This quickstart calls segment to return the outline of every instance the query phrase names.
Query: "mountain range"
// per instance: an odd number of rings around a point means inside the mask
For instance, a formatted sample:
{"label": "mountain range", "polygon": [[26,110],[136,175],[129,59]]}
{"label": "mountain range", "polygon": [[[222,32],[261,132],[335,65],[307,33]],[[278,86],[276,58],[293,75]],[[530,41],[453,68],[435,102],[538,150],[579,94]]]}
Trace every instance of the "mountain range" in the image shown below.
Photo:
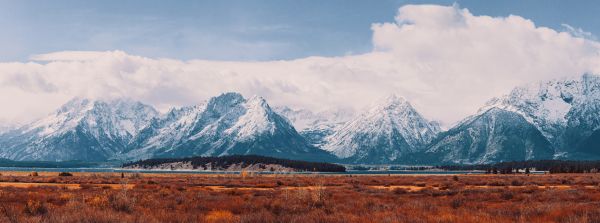
{"label": "mountain range", "polygon": [[370,109],[337,128],[333,133],[325,139],[326,143],[322,147],[324,150],[329,151],[345,161],[353,163],[389,163],[397,160],[401,160],[403,156],[421,151],[439,132],[439,126],[435,126],[424,118],[412,107],[410,103],[403,98],[392,95],[386,99],[376,104]]}
{"label": "mountain range", "polygon": [[75,98],[44,118],[17,127],[3,128],[0,132],[0,159],[25,160],[65,161],[69,160],[96,161],[118,160],[127,161],[151,158],[204,156],[246,155],[251,154],[281,158],[359,164],[470,164],[525,160],[554,159],[600,159],[600,75],[585,74],[578,78],[566,78],[539,82],[517,87],[506,95],[489,100],[478,112],[464,119],[446,131],[442,131],[438,123],[427,120],[404,98],[394,95],[377,102],[358,114],[351,110],[335,110],[316,113],[308,110],[285,107],[271,107],[266,100],[258,96],[247,98],[238,93],[224,93],[197,105],[177,108],[161,114],[151,106],[128,99],[95,100]]}

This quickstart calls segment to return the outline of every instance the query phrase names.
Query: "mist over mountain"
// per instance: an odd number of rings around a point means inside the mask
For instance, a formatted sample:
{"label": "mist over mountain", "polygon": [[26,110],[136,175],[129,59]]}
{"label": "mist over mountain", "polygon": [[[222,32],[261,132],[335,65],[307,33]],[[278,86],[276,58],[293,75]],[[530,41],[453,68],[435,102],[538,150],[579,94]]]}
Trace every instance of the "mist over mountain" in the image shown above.
{"label": "mist over mountain", "polygon": [[584,143],[594,139],[593,133],[600,128],[600,79],[599,75],[585,74],[578,78],[565,78],[534,83],[518,87],[505,96],[490,100],[480,111],[494,107],[516,112],[522,116],[539,130],[552,144],[557,158],[579,158],[591,155],[598,158],[600,148],[592,148]]}
{"label": "mist over mountain", "polygon": [[0,135],[0,156],[15,160],[40,160],[59,161],[72,160],[101,161],[106,160],[119,153],[128,146],[132,138],[137,135],[139,129],[148,124],[150,120],[156,117],[158,113],[155,109],[142,103],[124,99],[106,101],[75,98],[68,102],[53,113],[43,118]]}
{"label": "mist over mountain", "polygon": [[149,126],[142,130],[140,135],[135,139],[130,151],[125,154],[127,158],[148,157],[219,156],[237,154],[250,154],[270,156],[282,158],[292,158],[308,160],[332,160],[333,156],[310,145],[285,118],[274,112],[263,98],[257,96],[247,99],[237,93],[227,93],[210,99],[206,104],[173,110],[161,119],[155,119]]}
{"label": "mist over mountain", "polygon": [[427,120],[404,98],[392,95],[357,113],[346,110],[330,110],[315,112],[282,106],[273,108],[260,95],[247,98],[238,93],[223,93],[197,105],[174,108],[162,114],[151,106],[128,99],[96,99],[74,98],[47,116],[24,125],[7,128],[0,132],[0,157],[13,160],[80,161],[136,160],[151,158],[205,156],[245,155],[249,154],[291,159],[360,164],[418,164],[463,163],[470,164],[525,160],[554,159],[600,159],[600,76],[585,74],[578,78],[562,78],[515,87],[509,94],[492,99],[477,112],[443,132],[436,121]]}
{"label": "mist over mountain", "polygon": [[330,110],[318,112],[314,112],[304,109],[292,109],[288,107],[276,107],[275,111],[288,119],[305,139],[312,145],[317,147],[321,147],[327,142],[327,138],[337,131],[335,130],[341,127],[355,116],[355,111],[346,109]]}

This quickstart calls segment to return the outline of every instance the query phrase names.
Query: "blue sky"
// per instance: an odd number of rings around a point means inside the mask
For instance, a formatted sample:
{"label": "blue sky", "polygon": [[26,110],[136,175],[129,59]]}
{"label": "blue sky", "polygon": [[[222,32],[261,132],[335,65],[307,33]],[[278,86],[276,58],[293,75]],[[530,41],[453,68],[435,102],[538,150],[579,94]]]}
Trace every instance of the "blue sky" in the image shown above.
{"label": "blue sky", "polygon": [[366,53],[372,49],[372,32],[370,28],[372,23],[391,22],[401,5],[428,3],[450,5],[456,2],[463,8],[467,8],[475,15],[504,16],[515,14],[531,20],[539,26],[545,26],[558,30],[566,30],[561,24],[566,24],[596,34],[600,33],[600,1],[577,1],[577,5],[568,1],[416,1],[390,0],[368,1],[344,0],[312,1],[275,0],[255,1],[246,0],[196,1],[164,1],[158,0],[116,1],[31,1],[27,0],[11,1],[0,0],[0,26],[2,30],[0,37],[0,61],[26,61],[32,55],[57,51],[70,50],[102,51],[107,50],[122,50],[130,54],[152,57],[165,57],[185,60],[194,59],[259,61],[301,58],[311,56],[337,56]]}
{"label": "blue sky", "polygon": [[247,96],[258,95],[267,99],[271,105],[304,108],[314,111],[332,111],[339,109],[359,111],[366,108],[379,98],[394,94],[405,98],[428,119],[441,121],[447,126],[475,113],[490,99],[506,94],[516,86],[559,78],[580,78],[583,73],[600,74],[600,43],[594,34],[600,35],[600,1],[579,1],[575,4],[565,1],[413,1],[391,0],[366,1],[342,0],[313,1],[295,0],[270,0],[168,1],[160,0],[118,1],[114,0],[94,1],[57,0],[49,1],[0,1],[0,104],[7,105],[0,112],[0,123],[24,122],[47,114],[74,97],[101,99],[126,97],[154,105],[163,112],[174,106],[193,105],[224,92],[235,91]]}

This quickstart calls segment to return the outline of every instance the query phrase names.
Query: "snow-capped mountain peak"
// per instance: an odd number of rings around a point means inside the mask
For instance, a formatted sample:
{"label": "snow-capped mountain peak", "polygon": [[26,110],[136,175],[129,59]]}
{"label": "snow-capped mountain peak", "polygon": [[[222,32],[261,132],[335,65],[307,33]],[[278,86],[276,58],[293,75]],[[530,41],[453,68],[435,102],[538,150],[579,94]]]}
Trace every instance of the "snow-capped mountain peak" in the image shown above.
{"label": "snow-capped mountain peak", "polygon": [[227,130],[226,133],[235,133],[237,138],[240,140],[245,140],[258,134],[267,133],[272,133],[275,129],[275,124],[272,119],[273,112],[267,103],[264,98],[257,96],[253,96],[244,104],[245,110],[245,114],[240,117],[233,127]]}
{"label": "snow-capped mountain peak", "polygon": [[372,108],[372,109],[393,110],[400,110],[407,109],[407,107],[412,107],[408,101],[403,97],[397,96],[396,94],[392,94],[379,101],[377,105]]}
{"label": "snow-capped mountain peak", "polygon": [[0,121],[0,135],[7,132],[11,131],[17,128],[19,125],[16,123],[11,122],[7,121]]}
{"label": "snow-capped mountain peak", "polygon": [[322,148],[329,151],[341,158],[350,158],[362,162],[375,162],[383,163],[393,161],[405,154],[415,152],[422,148],[426,143],[430,142],[437,133],[438,128],[433,126],[414,109],[407,100],[392,94],[354,119],[345,124],[335,131],[337,132],[326,139],[327,143]]}
{"label": "snow-capped mountain peak", "polygon": [[59,108],[56,112],[37,121],[27,126],[23,131],[26,132],[33,131],[37,129],[43,131],[38,131],[39,136],[47,136],[55,134],[60,134],[71,130],[81,124],[88,124],[92,129],[102,122],[110,123],[112,127],[106,131],[115,131],[116,134],[123,136],[127,134],[131,135],[135,135],[138,130],[148,123],[148,121],[159,114],[155,109],[150,106],[128,99],[117,99],[105,101],[101,100],[94,100],[78,98],[74,98]]}
{"label": "snow-capped mountain peak", "polygon": [[299,135],[288,121],[274,112],[264,98],[257,96],[246,99],[239,93],[226,93],[209,99],[205,106],[199,106],[172,111],[169,115],[155,121],[144,130],[131,146],[129,151],[125,154],[125,158],[151,157],[155,156],[164,157],[193,156],[218,156],[230,154],[257,154],[290,158],[294,156],[299,156],[314,160],[325,158],[331,158],[331,156],[311,146]]}
{"label": "snow-capped mountain peak", "polygon": [[152,107],[129,99],[95,100],[80,98],[76,98],[67,102],[53,113],[45,117],[12,131],[5,138],[5,150],[0,151],[3,157],[20,160],[100,160],[105,159],[118,153],[128,145],[133,137],[154,118],[158,116],[158,112]]}
{"label": "snow-capped mountain peak", "polygon": [[401,124],[406,121],[411,121],[408,119],[400,119],[403,118],[413,118],[407,116],[421,116],[412,106],[407,100],[402,97],[397,96],[392,94],[385,99],[381,101],[370,109],[365,113],[363,113],[363,116],[377,119],[378,118],[384,118],[391,125],[397,125]]}
{"label": "snow-capped mountain peak", "polygon": [[43,137],[54,134],[59,134],[65,131],[71,130],[73,128],[85,117],[85,114],[94,109],[94,103],[87,99],[75,98],[62,105],[56,112],[27,125],[19,130],[24,134],[30,132],[36,131],[39,137]]}
{"label": "snow-capped mountain peak", "polygon": [[492,108],[499,108],[519,114],[541,131],[544,136],[549,139],[557,149],[567,146],[568,140],[562,135],[569,131],[568,129],[584,124],[589,126],[587,132],[591,134],[591,131],[600,127],[600,119],[597,115],[600,107],[600,76],[591,74],[585,74],[577,78],[562,78],[523,85],[515,88],[508,94],[499,98],[495,98],[487,102],[486,105],[479,110],[478,115]]}

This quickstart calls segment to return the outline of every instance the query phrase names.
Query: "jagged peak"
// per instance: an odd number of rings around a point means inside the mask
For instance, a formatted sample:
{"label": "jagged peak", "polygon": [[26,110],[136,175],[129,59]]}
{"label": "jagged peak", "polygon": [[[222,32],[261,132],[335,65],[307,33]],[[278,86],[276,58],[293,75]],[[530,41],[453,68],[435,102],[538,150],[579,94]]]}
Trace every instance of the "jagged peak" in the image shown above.
{"label": "jagged peak", "polygon": [[412,105],[404,98],[399,96],[392,94],[380,100],[372,106],[367,110],[366,114],[393,114],[407,112],[416,112]]}
{"label": "jagged peak", "polygon": [[102,109],[110,109],[116,111],[124,111],[132,109],[142,109],[148,112],[152,115],[157,115],[159,114],[154,107],[145,104],[139,101],[134,100],[130,98],[120,98],[100,99],[96,99],[80,97],[74,97],[61,106],[56,112],[57,114],[70,113],[82,113],[93,110]]}
{"label": "jagged peak", "polygon": [[266,110],[271,110],[270,106],[268,104],[264,98],[260,96],[255,95],[251,97],[251,98],[247,100],[246,104],[250,107],[260,107]]}
{"label": "jagged peak", "polygon": [[68,112],[74,110],[83,110],[84,108],[88,107],[93,104],[91,100],[86,98],[76,97],[74,97],[61,106],[58,110],[58,113],[63,113]]}
{"label": "jagged peak", "polygon": [[397,94],[391,94],[384,98],[382,105],[383,104],[386,105],[400,105],[408,103],[408,102],[404,97],[396,95]]}
{"label": "jagged peak", "polygon": [[207,103],[207,109],[214,110],[220,112],[226,112],[227,109],[238,104],[246,102],[246,100],[241,94],[234,92],[226,92],[228,93],[223,93],[218,96],[210,98],[208,102]]}
{"label": "jagged peak", "polygon": [[[588,100],[600,97],[600,76],[594,74],[586,73],[579,76],[572,76],[534,82],[521,85],[514,88],[507,94],[500,97],[490,99],[478,110],[477,114],[481,114],[493,107],[501,108],[512,112],[516,112],[520,114],[530,122],[541,128],[544,123],[552,123],[555,125],[564,125],[567,121],[566,117],[573,106],[588,103]],[[542,129],[546,136],[551,134]]]}
{"label": "jagged peak", "polygon": [[243,96],[239,93],[235,92],[226,92],[211,98],[210,101],[243,101],[245,100]]}

